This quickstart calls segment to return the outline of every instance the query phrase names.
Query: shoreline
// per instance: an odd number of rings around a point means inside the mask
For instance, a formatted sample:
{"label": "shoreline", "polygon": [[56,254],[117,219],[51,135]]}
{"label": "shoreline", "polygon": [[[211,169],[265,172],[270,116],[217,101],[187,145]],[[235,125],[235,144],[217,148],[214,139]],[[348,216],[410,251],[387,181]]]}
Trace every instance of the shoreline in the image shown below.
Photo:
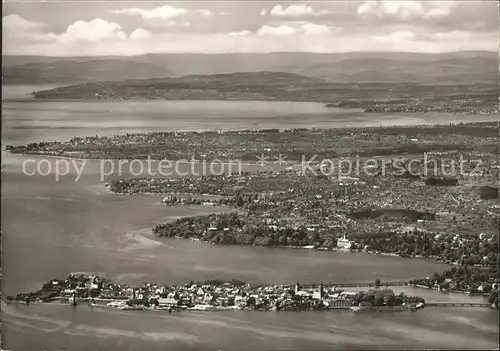
{"label": "shoreline", "polygon": [[[100,309],[122,311],[138,311],[164,313],[169,313],[191,312],[195,313],[232,312],[249,312],[260,313],[264,312],[285,313],[318,312],[330,312],[334,313],[341,312],[357,313],[362,312],[368,313],[389,312],[410,312],[425,308],[462,308],[466,307],[470,308],[479,309],[497,310],[497,308],[487,303],[459,302],[450,302],[448,307],[444,306],[448,303],[431,303],[419,307],[401,306],[386,306],[358,308],[355,306],[343,307],[299,309],[297,310],[287,310],[269,309],[263,308],[257,309],[245,307],[238,307],[234,306],[228,307],[214,306],[170,308],[164,307],[122,307],[94,304],[90,303],[84,307],[92,309],[96,308]],[[22,305],[71,306],[74,308],[80,307],[69,303],[55,302],[32,302],[28,303],[21,301],[2,301],[3,303],[11,305]]]}
{"label": "shoreline", "polygon": [[[297,310],[282,310],[261,308],[257,309],[246,307],[226,306],[228,307],[206,305],[202,306],[173,308],[161,307],[130,307],[112,306],[89,303],[84,307],[115,310],[122,311],[137,311],[160,312],[235,312],[277,312],[284,313],[289,312],[293,313],[308,312],[312,311],[317,312],[353,311],[355,311],[351,306],[328,308],[324,308]],[[27,303],[23,301],[1,301],[4,303],[14,305],[28,305],[65,306],[71,306],[71,303],[55,302],[33,302]],[[380,306],[376,307],[364,308],[373,312],[390,311],[388,312],[399,311],[410,311],[410,307],[400,306]],[[88,302],[86,299],[78,302]],[[79,306],[73,305],[74,309]]]}
{"label": "shoreline", "polygon": [[464,291],[454,290],[449,290],[451,291],[445,290],[441,290],[438,288],[430,287],[422,285],[416,284],[408,284],[409,287],[416,289],[423,289],[435,291],[445,294],[458,295],[463,295],[476,296],[481,297],[479,296],[485,297],[489,295],[490,294],[484,293],[472,293]]}
{"label": "shoreline", "polygon": [[[405,259],[412,259],[431,260],[439,264],[446,265],[451,267],[459,265],[456,263],[448,263],[438,260],[437,257],[426,257],[422,256],[414,257],[406,257],[399,255],[395,253],[380,253],[368,251],[361,251],[363,250],[356,251],[352,251],[343,249],[333,248],[319,247],[315,247],[311,245],[301,246],[264,246],[252,244],[251,245],[241,244],[227,244],[213,243],[196,238],[186,238],[179,236],[175,236],[171,237],[167,237],[167,239],[184,240],[188,240],[202,244],[210,245],[229,246],[237,246],[244,247],[248,246],[253,247],[262,247],[268,249],[284,249],[303,250],[307,250],[325,252],[333,252],[351,254],[365,254],[378,256],[391,257],[395,257]],[[151,234],[156,238],[161,238],[161,236],[158,236],[153,233]],[[133,194],[123,194],[126,195],[135,195]],[[202,205],[193,205],[196,206],[204,206]],[[189,215],[184,217],[190,217]]]}

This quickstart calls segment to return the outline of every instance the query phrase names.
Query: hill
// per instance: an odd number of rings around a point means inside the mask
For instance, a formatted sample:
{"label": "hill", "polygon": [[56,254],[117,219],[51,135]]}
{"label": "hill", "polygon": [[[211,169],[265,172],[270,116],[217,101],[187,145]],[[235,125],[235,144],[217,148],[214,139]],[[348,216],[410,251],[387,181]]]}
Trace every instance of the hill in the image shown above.
{"label": "hill", "polygon": [[[78,62],[85,60],[92,62],[90,72],[96,72],[91,81],[97,76],[100,80],[117,80],[141,78],[177,77],[191,75],[211,75],[238,72],[259,72],[268,71],[294,73],[309,77],[323,78],[340,83],[355,83],[378,82],[398,83],[407,82],[450,84],[497,84],[498,62],[496,53],[470,51],[438,54],[370,52],[337,53],[331,54],[307,53],[229,54],[151,54],[127,57],[102,57],[86,58],[78,57],[62,59],[55,57],[19,56],[4,56],[3,65],[7,84],[16,80],[12,78],[20,74],[24,79],[16,79],[28,83],[50,83],[72,74],[64,67],[71,66],[69,62]],[[85,82],[87,68],[79,64],[73,67],[78,74],[72,73],[74,78],[71,82]],[[29,67],[33,67],[31,72],[22,72]]]}
{"label": "hill", "polygon": [[14,65],[4,65],[2,69],[3,79],[3,84],[36,84],[73,83],[99,81],[113,81],[127,79],[149,78],[164,77],[171,75],[167,70],[151,64],[121,59],[90,59],[76,59],[60,61],[54,61],[25,63]]}
{"label": "hill", "polygon": [[286,92],[300,91],[320,87],[327,83],[323,80],[317,78],[305,77],[294,73],[278,72],[237,72],[233,73],[209,75],[190,75],[181,77],[142,79],[135,79],[120,81],[114,81],[92,82],[60,87],[48,90],[33,92],[35,98],[44,99],[118,99],[123,100],[138,99],[157,99],[180,100],[184,99],[199,100],[224,100],[233,99],[256,100],[281,100]]}

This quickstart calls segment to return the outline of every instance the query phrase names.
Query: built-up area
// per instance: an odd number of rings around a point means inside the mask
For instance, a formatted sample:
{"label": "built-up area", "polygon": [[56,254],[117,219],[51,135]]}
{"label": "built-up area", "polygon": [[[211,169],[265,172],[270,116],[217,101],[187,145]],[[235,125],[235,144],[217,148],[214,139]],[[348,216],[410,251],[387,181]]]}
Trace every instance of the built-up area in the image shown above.
{"label": "built-up area", "polygon": [[315,156],[318,163],[323,159],[334,160],[341,157],[359,157],[418,155],[422,156],[426,152],[442,152],[457,151],[483,155],[482,159],[490,159],[492,153],[498,152],[499,123],[491,122],[433,126],[379,127],[327,129],[273,129],[226,131],[209,131],[165,132],[138,134],[126,134],[110,136],[77,137],[65,142],[54,142],[50,141],[34,142],[27,145],[7,145],[7,150],[16,153],[104,159],[145,159],[178,161],[183,160],[193,160],[211,162],[215,160],[222,161],[258,162],[264,156],[271,164],[280,156],[289,163],[308,161]]}
{"label": "built-up area", "polygon": [[123,309],[178,310],[270,310],[299,311],[310,310],[374,308],[378,310],[402,310],[415,309],[424,306],[425,300],[416,296],[408,296],[404,293],[396,294],[391,289],[381,288],[378,280],[373,283],[374,288],[367,291],[350,292],[331,286],[324,286],[322,282],[315,285],[303,286],[298,282],[294,285],[262,285],[254,286],[235,280],[228,282],[221,281],[191,282],[181,285],[160,285],[147,283],[137,286],[121,285],[95,275],[81,274],[70,274],[65,280],[52,280],[43,285],[39,291],[7,298],[8,302],[40,303],[58,301],[67,302],[76,305],[80,302],[86,302],[95,307],[109,307]]}

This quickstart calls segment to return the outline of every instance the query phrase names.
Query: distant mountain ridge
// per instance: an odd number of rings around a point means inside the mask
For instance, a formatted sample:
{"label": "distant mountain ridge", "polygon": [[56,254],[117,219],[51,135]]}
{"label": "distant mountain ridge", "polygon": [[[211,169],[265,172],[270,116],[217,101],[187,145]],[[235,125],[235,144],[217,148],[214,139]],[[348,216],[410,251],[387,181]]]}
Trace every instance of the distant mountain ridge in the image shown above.
{"label": "distant mountain ridge", "polygon": [[496,84],[498,77],[498,61],[497,54],[492,52],[466,51],[440,54],[369,52],[336,53],[332,54],[306,53],[227,54],[151,54],[127,57],[110,56],[104,57],[73,57],[3,56],[3,77],[6,84],[25,84],[106,81],[203,75],[226,74],[237,72],[263,72],[268,71],[294,73],[307,77],[322,78],[341,83],[356,83],[379,82],[398,83],[402,82],[468,84]]}

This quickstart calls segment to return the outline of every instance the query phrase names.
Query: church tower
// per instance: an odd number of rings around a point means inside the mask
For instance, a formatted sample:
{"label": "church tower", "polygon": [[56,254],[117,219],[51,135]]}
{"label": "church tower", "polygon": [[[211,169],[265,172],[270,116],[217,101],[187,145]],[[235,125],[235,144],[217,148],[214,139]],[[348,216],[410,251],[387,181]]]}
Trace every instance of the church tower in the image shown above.
{"label": "church tower", "polygon": [[320,289],[319,291],[320,295],[320,299],[323,299],[324,297],[324,288],[322,280],[320,283]]}
{"label": "church tower", "polygon": [[300,286],[298,279],[295,286],[295,293],[298,293],[299,292],[301,287]]}

